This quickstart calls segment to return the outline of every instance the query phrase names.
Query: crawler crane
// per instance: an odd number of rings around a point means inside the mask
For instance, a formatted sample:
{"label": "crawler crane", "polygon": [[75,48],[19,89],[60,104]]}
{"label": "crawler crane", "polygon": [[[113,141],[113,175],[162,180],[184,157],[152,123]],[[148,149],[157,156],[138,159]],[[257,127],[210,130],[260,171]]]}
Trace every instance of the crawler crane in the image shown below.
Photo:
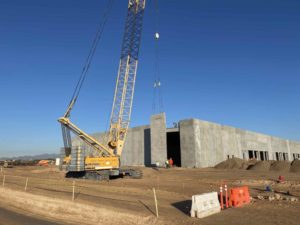
{"label": "crawler crane", "polygon": [[[145,5],[145,0],[129,0],[128,7],[127,17],[126,21],[118,72],[110,120],[110,125],[106,142],[101,142],[83,131],[70,120],[70,113],[77,99],[76,95],[72,98],[64,116],[58,119],[61,125],[64,143],[64,159],[68,173],[67,176],[85,177],[91,179],[107,179],[111,176],[128,175],[134,178],[140,178],[142,175],[140,171],[129,169],[120,169],[120,159],[126,138],[130,120],[138,62],[138,57],[140,45]],[[93,156],[86,156],[84,150],[78,147],[72,149],[72,142],[70,132],[74,133],[77,136],[93,150]]]}

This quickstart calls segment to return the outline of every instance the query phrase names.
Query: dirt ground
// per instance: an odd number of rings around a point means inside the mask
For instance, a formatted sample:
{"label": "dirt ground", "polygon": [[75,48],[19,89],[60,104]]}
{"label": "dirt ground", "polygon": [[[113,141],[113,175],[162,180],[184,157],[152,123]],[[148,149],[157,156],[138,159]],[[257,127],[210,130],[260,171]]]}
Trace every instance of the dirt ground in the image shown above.
{"label": "dirt ground", "polygon": [[[50,221],[44,219],[46,218],[36,218],[36,216],[24,211],[21,213],[15,212],[15,209],[10,209],[12,208],[7,209],[7,206],[2,206],[0,201],[0,216],[1,220],[0,221],[0,225],[31,225],[35,224],[42,225],[63,225],[61,224]],[[18,208],[16,211],[20,211]]]}
{"label": "dirt ground", "polygon": [[[112,216],[117,212],[131,217],[136,216],[140,218],[153,218],[144,224],[199,224],[203,225],[232,224],[271,224],[299,224],[300,201],[294,202],[288,201],[292,196],[300,200],[300,173],[285,172],[221,169],[210,168],[204,169],[194,169],[176,168],[166,169],[140,168],[144,175],[142,179],[132,179],[122,178],[106,181],[75,180],[75,202],[110,210]],[[23,191],[28,177],[27,192],[33,194],[71,201],[73,180],[63,178],[65,174],[54,167],[17,167],[9,169],[2,170],[1,183],[5,174],[5,187],[14,190]],[[203,219],[191,218],[189,214],[191,205],[191,195],[220,190],[219,187],[222,182],[227,184],[229,188],[248,184],[250,191],[250,195],[254,198],[250,205],[239,208],[232,208]],[[271,186],[274,192],[287,200],[271,201],[267,199],[261,200],[257,199],[258,196],[266,198],[274,193],[265,191],[267,185]],[[155,219],[155,208],[152,187],[156,189],[159,211],[159,218]],[[275,183],[279,176],[283,176],[287,182],[281,184]],[[126,224],[126,219],[122,218],[121,224]],[[86,220],[82,219],[79,223],[84,224]]]}

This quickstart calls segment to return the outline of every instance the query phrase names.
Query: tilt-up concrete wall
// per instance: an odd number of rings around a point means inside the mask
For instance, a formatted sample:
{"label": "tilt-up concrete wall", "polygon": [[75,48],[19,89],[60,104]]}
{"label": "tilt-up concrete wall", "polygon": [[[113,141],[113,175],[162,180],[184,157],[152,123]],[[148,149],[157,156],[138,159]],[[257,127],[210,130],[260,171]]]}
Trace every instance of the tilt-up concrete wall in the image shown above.
{"label": "tilt-up concrete wall", "polygon": [[[181,167],[194,167],[198,168],[205,167],[211,167],[228,158],[236,157],[244,159],[255,158],[259,160],[292,160],[295,158],[300,158],[300,143],[250,131],[201,120],[195,119],[190,119],[179,121],[179,127],[174,129],[166,129],[166,117],[164,113],[151,116],[150,126],[141,126],[128,129],[126,141],[121,158],[121,165],[128,166],[150,166],[158,162],[162,167],[167,157],[167,132],[179,132],[180,144]],[[73,146],[82,146],[85,150],[85,155],[93,156],[94,152],[77,137],[72,140]],[[104,133],[98,133],[91,136],[103,143]]]}
{"label": "tilt-up concrete wall", "polygon": [[157,114],[152,116],[151,119],[150,131],[151,141],[151,164],[154,165],[158,163],[159,163],[160,166],[164,165],[164,163],[167,158],[167,149],[166,128],[166,118],[165,113],[160,113],[162,114]]}
{"label": "tilt-up concrete wall", "polygon": [[[123,151],[121,157],[121,165],[126,166],[150,166],[159,163],[159,165],[164,166],[164,163],[167,158],[166,127],[166,117],[164,113],[159,114],[151,116],[151,126],[141,126],[128,129],[127,135]],[[85,151],[85,155],[95,156],[94,150],[89,146],[83,142],[76,136],[72,141],[72,146],[81,146]],[[97,133],[90,135],[102,143],[105,143],[105,133]]]}
{"label": "tilt-up concrete wall", "polygon": [[[121,165],[126,166],[139,166],[150,165],[150,150],[151,146],[150,139],[150,126],[140,126],[128,129],[127,136],[123,151],[121,157]],[[95,156],[95,152],[88,145],[83,142],[77,137],[72,140],[72,146],[81,146],[85,151],[85,155]],[[91,135],[93,137],[102,143],[104,143],[105,133],[96,133]]]}
{"label": "tilt-up concrete wall", "polygon": [[293,160],[295,157],[295,153],[299,158],[300,150],[300,143],[279,138],[267,135],[245,130],[196,119],[181,120],[179,123],[181,150],[181,165],[184,167],[211,167],[228,158],[236,157],[245,159],[249,159],[249,151],[256,152],[257,154],[255,158],[267,160]]}

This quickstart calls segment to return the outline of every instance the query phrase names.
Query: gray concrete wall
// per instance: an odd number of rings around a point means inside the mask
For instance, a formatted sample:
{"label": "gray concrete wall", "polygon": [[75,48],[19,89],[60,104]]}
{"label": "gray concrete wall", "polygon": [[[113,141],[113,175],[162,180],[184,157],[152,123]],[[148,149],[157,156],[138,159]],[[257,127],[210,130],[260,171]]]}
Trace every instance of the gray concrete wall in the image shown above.
{"label": "gray concrete wall", "polygon": [[181,158],[181,166],[184,167],[191,168],[196,167],[197,163],[197,159],[201,158],[200,157],[200,143],[196,143],[196,141],[200,141],[200,139],[195,137],[199,135],[199,134],[195,135],[196,131],[196,120],[193,119],[189,120],[180,121],[179,126],[180,134],[180,138]]}
{"label": "gray concrete wall", "polygon": [[221,126],[222,133],[221,131],[223,150],[223,154],[220,154],[221,158],[219,156],[217,162],[222,161],[228,157],[232,157],[232,155],[234,155],[241,158],[242,156],[241,152],[239,150],[241,145],[241,141],[240,140],[239,135],[236,134],[236,129],[228,126]]}
{"label": "gray concrete wall", "polygon": [[158,161],[160,165],[163,165],[167,158],[167,153],[166,132],[166,118],[165,113],[160,113],[162,114],[153,115],[151,118],[150,128],[151,142],[151,164],[156,164]]}
{"label": "gray concrete wall", "polygon": [[[300,143],[250,131],[196,119],[188,119],[179,122],[180,143],[181,153],[181,163],[182,167],[198,167],[211,167],[224,160],[234,157],[248,159],[248,150],[268,152],[268,156],[269,160],[276,160],[276,153],[281,153],[280,157],[283,158],[282,154],[287,153],[289,160],[293,160],[293,154],[300,154]],[[132,128],[128,130],[127,138],[121,159],[121,165],[130,165],[149,166],[158,162],[163,166],[167,156],[167,141],[166,132],[173,129],[166,129],[166,118],[165,113],[151,116],[151,125]],[[90,148],[82,143],[79,138],[73,138],[73,146],[82,146],[87,149],[86,154],[93,155],[94,153]],[[103,143],[104,134],[100,133],[92,135]]]}
{"label": "gray concrete wall", "polygon": [[144,157],[149,157],[149,154],[146,152],[150,150],[148,144],[150,144],[150,133],[148,136],[146,130],[149,129],[149,126],[139,126],[141,127],[137,127],[129,129],[124,147],[121,157],[121,165],[132,166],[141,166],[145,165],[145,161],[149,161],[150,160]]}
{"label": "gray concrete wall", "polygon": [[[151,142],[150,144],[150,135],[149,126],[138,126],[140,127],[130,128],[128,131],[127,136],[124,148],[121,157],[121,165],[126,166],[142,166],[146,163],[150,161],[150,157],[149,155]],[[81,146],[85,149],[86,155],[94,156],[95,152],[89,146],[84,143],[76,136],[72,141],[72,146]],[[101,143],[105,143],[104,141],[105,133],[98,133],[90,135],[100,141]]]}
{"label": "gray concrete wall", "polygon": [[241,158],[248,159],[248,150],[257,151],[268,152],[269,160],[276,160],[276,152],[281,154],[283,160],[282,154],[287,153],[288,155],[288,160],[293,160],[293,153],[297,153],[300,154],[300,143],[287,140],[267,135],[218,124],[210,122],[194,119],[187,120],[179,121],[181,149],[181,158],[183,167],[211,167],[228,158],[236,157]]}
{"label": "gray concrete wall", "polygon": [[293,154],[298,154],[298,158],[300,154],[300,144],[299,142],[289,141],[288,140],[290,152],[290,156],[291,158],[289,159],[293,159]]}

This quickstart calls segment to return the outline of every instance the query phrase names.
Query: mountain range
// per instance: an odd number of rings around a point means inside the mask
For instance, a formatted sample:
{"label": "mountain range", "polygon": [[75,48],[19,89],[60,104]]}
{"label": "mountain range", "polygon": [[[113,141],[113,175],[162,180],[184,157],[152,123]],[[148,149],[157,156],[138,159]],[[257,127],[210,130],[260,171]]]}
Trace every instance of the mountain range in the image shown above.
{"label": "mountain range", "polygon": [[54,153],[52,154],[47,154],[31,155],[24,156],[8,157],[1,157],[0,160],[35,160],[48,159],[52,159],[59,158],[59,154],[54,154]]}

